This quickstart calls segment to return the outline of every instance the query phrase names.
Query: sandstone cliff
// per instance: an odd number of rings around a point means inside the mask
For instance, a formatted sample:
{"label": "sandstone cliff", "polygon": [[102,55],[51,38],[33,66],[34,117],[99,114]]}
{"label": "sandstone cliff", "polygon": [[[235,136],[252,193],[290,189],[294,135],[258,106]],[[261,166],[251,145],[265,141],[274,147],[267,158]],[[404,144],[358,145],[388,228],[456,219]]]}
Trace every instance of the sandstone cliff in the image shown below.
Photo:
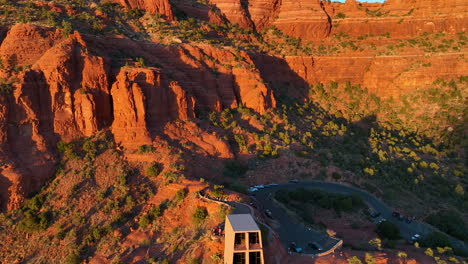
{"label": "sandstone cliff", "polygon": [[[264,82],[258,70],[248,67],[253,63],[247,53],[215,48],[207,45],[198,46],[184,45],[177,47],[166,47],[155,44],[143,44],[120,38],[97,38],[76,33],[65,39],[59,33],[46,28],[19,24],[9,30],[0,47],[0,54],[11,68],[0,71],[0,77],[13,81],[14,90],[12,94],[0,93],[0,150],[1,162],[0,181],[2,192],[0,199],[2,207],[10,209],[18,207],[25,195],[35,191],[53,174],[55,159],[55,145],[59,139],[68,141],[93,134],[102,129],[111,128],[117,142],[131,149],[143,144],[151,144],[156,130],[162,128],[165,123],[177,119],[184,120],[196,117],[195,112],[210,110],[220,111],[225,108],[236,107],[242,104],[262,114],[276,105],[272,91]],[[194,138],[195,142],[211,154],[223,157],[232,157],[231,151],[222,141],[218,142],[215,136],[208,135],[202,140]],[[127,51],[128,60],[137,57],[144,58],[148,63],[160,67],[132,65],[123,67],[112,65],[113,53]],[[10,69],[19,66],[27,66],[16,72]],[[36,46],[36,38],[44,45]],[[236,62],[236,57],[242,61]]]}
{"label": "sandstone cliff", "polygon": [[165,18],[169,20],[173,20],[174,18],[172,9],[169,0],[112,0],[112,2],[118,3],[122,5],[127,8],[134,9],[142,9],[154,14],[155,13],[157,13],[161,15]]}

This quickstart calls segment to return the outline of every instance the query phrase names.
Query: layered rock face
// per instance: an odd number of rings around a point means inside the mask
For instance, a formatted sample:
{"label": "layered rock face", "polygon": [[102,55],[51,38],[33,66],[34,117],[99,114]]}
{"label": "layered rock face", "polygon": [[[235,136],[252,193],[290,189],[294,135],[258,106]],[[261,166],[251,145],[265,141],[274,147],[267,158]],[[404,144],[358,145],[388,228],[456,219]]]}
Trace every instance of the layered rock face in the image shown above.
{"label": "layered rock face", "polygon": [[[170,47],[146,43],[138,43],[128,39],[85,36],[76,33],[65,39],[58,33],[45,28],[19,24],[10,29],[0,47],[0,56],[10,64],[8,70],[0,70],[0,78],[12,81],[14,88],[12,94],[0,92],[0,190],[0,206],[5,209],[17,208],[28,194],[39,189],[53,174],[56,157],[55,147],[58,140],[70,141],[85,136],[90,136],[102,129],[111,128],[117,142],[127,148],[134,148],[143,144],[150,144],[159,130],[169,121],[196,118],[196,111],[220,111],[224,109],[244,105],[260,113],[265,112],[276,105],[272,90],[265,84],[258,70],[250,67],[253,63],[248,53],[216,48],[207,45]],[[211,155],[232,158],[230,147],[213,135],[207,134],[202,138],[193,138],[194,142]],[[144,59],[150,66],[137,65],[131,61],[129,66],[122,67],[114,65],[112,60],[116,52],[127,52],[127,61],[139,57]],[[174,129],[171,135],[176,138],[182,130]],[[16,71],[10,70],[20,65],[26,67]],[[34,38],[45,45],[38,48]],[[11,58],[20,58],[20,63]]]}
{"label": "layered rock face", "polygon": [[[468,6],[468,2],[456,0],[455,1],[437,0],[426,1],[416,0],[409,1],[395,0],[389,0],[381,4],[375,3],[371,4],[367,3],[361,3],[355,0],[347,0],[344,4],[324,2],[324,7],[327,12],[335,23],[331,33],[337,33],[342,32],[354,36],[358,36],[366,34],[380,35],[388,33],[393,37],[402,38],[406,38],[421,34],[425,32],[429,33],[440,32],[454,33],[461,32],[466,30]],[[344,19],[336,16],[341,13],[346,15]]]}
{"label": "layered rock face", "polygon": [[319,0],[309,1],[303,0],[305,1],[283,1],[277,18],[273,23],[273,25],[285,33],[291,36],[304,39],[306,40],[321,39],[328,37],[331,29],[331,24],[328,15],[323,9]]}
{"label": "layered rock face", "polygon": [[111,2],[119,3],[120,4],[127,8],[134,9],[136,8],[145,10],[151,13],[159,13],[165,18],[169,20],[173,20],[174,18],[172,9],[169,0],[112,0]]}
{"label": "layered rock face", "polygon": [[[320,0],[314,0],[310,1],[304,0],[295,1],[265,0],[211,0],[208,2],[216,8],[220,13],[221,17],[225,18],[231,23],[236,24],[245,29],[251,29],[259,32],[269,26],[275,26],[290,36],[303,38],[309,40],[328,37],[331,28],[331,24],[328,16],[322,7]],[[222,19],[216,18],[211,14],[205,6],[192,4],[188,8],[188,4],[180,0],[176,0],[175,5],[187,13],[208,21],[219,24],[223,23]]]}
{"label": "layered rock face", "polygon": [[183,90],[177,82],[169,82],[161,77],[160,72],[156,69],[142,69],[138,68],[128,69],[123,68],[118,74],[111,90],[112,94],[114,109],[114,121],[112,125],[112,130],[116,140],[119,142],[131,142],[131,145],[136,146],[144,144],[151,144],[152,140],[149,131],[159,123],[176,119],[183,119],[194,118],[194,108],[195,100]]}
{"label": "layered rock face", "polygon": [[[468,9],[468,2],[460,0],[451,1],[445,0],[432,0],[428,1],[416,0],[407,1],[399,0],[389,0],[382,4],[376,3],[362,3],[355,0],[348,0],[344,3],[315,0],[282,1],[278,0],[210,0],[208,5],[196,3],[187,3],[187,1],[176,0],[172,3],[178,8],[190,15],[217,24],[223,24],[226,20],[243,28],[255,30],[259,32],[269,26],[275,26],[287,35],[311,41],[324,39],[335,33],[342,32],[354,36],[368,34],[379,35],[388,33],[393,37],[408,37],[427,32],[447,32],[451,33],[466,31],[466,13]],[[143,8],[150,12],[158,12],[167,17],[172,17],[169,4],[162,0],[132,1],[119,1],[125,6]],[[339,14],[345,14],[345,18],[336,15]],[[154,8],[162,6],[165,8]]]}

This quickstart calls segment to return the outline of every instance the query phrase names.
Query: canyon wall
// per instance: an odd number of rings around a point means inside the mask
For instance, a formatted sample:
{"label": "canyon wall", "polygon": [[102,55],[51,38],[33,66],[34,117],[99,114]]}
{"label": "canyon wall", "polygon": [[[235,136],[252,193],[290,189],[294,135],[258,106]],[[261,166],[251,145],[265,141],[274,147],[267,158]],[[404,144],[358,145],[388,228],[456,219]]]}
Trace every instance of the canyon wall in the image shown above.
{"label": "canyon wall", "polygon": [[[113,132],[116,142],[124,147],[133,149],[143,144],[151,144],[154,137],[168,121],[193,119],[196,112],[217,111],[243,105],[263,114],[276,105],[272,90],[265,84],[257,69],[250,67],[253,63],[249,54],[231,49],[221,49],[206,45],[181,45],[174,48],[157,44],[135,42],[125,38],[84,36],[76,32],[66,39],[52,29],[18,23],[8,31],[0,46],[0,56],[8,67],[0,70],[0,78],[12,84],[13,93],[0,92],[0,189],[8,191],[0,193],[0,206],[5,209],[17,208],[25,197],[39,189],[53,174],[57,155],[55,146],[59,140],[69,141],[93,134],[102,129],[109,128]],[[197,139],[196,143],[213,155],[231,158],[230,150],[211,135],[207,135],[204,140]],[[120,60],[114,60],[117,53],[126,57]],[[137,58],[142,58],[147,65],[139,65]],[[214,142],[212,147],[208,142]]]}
{"label": "canyon wall", "polygon": [[161,15],[166,19],[171,20],[175,19],[174,18],[173,12],[169,0],[111,0],[111,2],[118,3],[125,7],[129,9],[140,9],[145,10],[151,13],[157,13]]}

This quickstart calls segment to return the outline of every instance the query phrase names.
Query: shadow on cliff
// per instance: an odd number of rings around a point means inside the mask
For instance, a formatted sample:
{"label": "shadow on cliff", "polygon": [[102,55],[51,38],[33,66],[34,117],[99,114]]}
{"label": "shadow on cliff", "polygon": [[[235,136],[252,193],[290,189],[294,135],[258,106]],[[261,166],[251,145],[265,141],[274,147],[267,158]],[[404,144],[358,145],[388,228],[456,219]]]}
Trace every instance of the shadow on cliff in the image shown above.
{"label": "shadow on cliff", "polygon": [[27,197],[40,189],[43,183],[49,179],[54,170],[55,160],[54,156],[55,150],[55,145],[59,137],[54,131],[52,119],[53,115],[50,94],[46,85],[43,74],[35,71],[27,71],[25,74],[23,87],[17,88],[21,90],[16,100],[12,95],[8,95],[8,120],[15,125],[9,125],[7,131],[7,136],[8,148],[6,150],[10,158],[26,172],[28,173],[21,178],[29,180],[20,184]]}
{"label": "shadow on cliff", "polygon": [[265,80],[274,91],[275,97],[279,105],[282,104],[292,104],[306,100],[308,96],[309,84],[294,71],[293,71],[285,60],[279,57],[269,55],[260,53],[252,53],[251,56],[256,67],[260,72],[261,77]]}

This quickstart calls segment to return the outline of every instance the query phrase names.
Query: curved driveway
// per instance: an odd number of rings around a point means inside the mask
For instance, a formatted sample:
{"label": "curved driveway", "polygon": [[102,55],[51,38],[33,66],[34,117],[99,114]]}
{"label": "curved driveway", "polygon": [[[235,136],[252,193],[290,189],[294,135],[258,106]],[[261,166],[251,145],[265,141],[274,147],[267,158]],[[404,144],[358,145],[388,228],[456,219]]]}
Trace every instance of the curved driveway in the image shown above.
{"label": "curved driveway", "polygon": [[[324,191],[343,194],[357,194],[364,200],[373,211],[380,212],[382,217],[398,226],[401,232],[401,236],[408,240],[415,234],[426,235],[437,230],[433,227],[427,224],[415,221],[409,224],[399,220],[392,216],[393,209],[388,206],[379,199],[367,192],[356,188],[340,184],[327,182],[312,181],[310,182],[288,183],[279,184],[278,186],[261,189],[255,193],[255,197],[258,201],[262,211],[269,209],[272,213],[273,219],[279,223],[273,227],[279,235],[283,245],[287,248],[293,240],[299,247],[303,248],[304,253],[318,253],[307,246],[309,242],[317,242],[326,250],[332,248],[338,241],[321,232],[316,231],[306,227],[296,219],[287,214],[286,210],[273,201],[273,196],[276,190],[287,190],[292,191],[301,188],[311,188],[320,189]],[[449,236],[453,246],[466,247],[465,243]]]}

